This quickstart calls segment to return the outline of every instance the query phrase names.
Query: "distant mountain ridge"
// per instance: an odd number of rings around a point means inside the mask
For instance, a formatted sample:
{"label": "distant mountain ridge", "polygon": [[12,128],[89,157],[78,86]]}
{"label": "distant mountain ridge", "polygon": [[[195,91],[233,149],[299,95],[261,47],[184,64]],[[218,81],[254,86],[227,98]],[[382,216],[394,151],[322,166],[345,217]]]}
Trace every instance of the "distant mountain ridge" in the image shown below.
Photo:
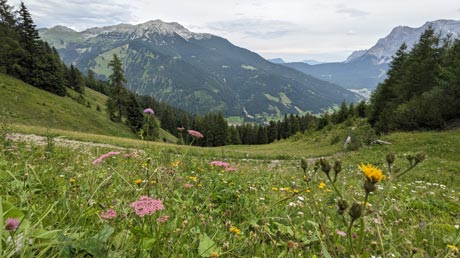
{"label": "distant mountain ridge", "polygon": [[82,70],[93,69],[100,77],[107,77],[111,72],[107,66],[114,53],[118,55],[123,63],[127,80],[127,87],[141,94],[152,95],[173,105],[191,112],[202,113],[213,111],[223,111],[226,116],[233,116],[262,118],[275,118],[287,113],[319,112],[343,101],[351,102],[359,100],[359,96],[332,83],[323,81],[286,67],[269,62],[253,52],[233,45],[226,39],[209,34],[193,33],[177,23],[167,23],[160,20],[155,20],[136,25],[122,24],[98,28],[93,28],[78,32],[60,27],[40,30],[40,36],[57,48],[65,63],[72,63]]}
{"label": "distant mountain ridge", "polygon": [[406,42],[409,50],[416,44],[420,36],[430,25],[441,37],[445,37],[449,34],[457,38],[460,34],[460,21],[452,20],[437,20],[435,21],[427,22],[419,28],[413,28],[406,26],[400,26],[393,28],[391,32],[385,37],[378,40],[376,44],[367,50],[361,50],[355,51],[343,62],[318,64],[313,66],[301,63],[287,63],[283,65],[296,69],[305,73],[337,84],[349,89],[355,89],[366,88],[373,89],[386,78],[386,73],[393,56],[402,43]]}

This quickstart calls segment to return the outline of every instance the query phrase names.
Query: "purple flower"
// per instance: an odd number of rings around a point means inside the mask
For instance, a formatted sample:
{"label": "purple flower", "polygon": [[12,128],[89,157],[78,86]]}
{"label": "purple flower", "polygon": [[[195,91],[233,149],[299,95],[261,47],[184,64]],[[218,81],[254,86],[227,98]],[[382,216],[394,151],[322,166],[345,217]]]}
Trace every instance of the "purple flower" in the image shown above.
{"label": "purple flower", "polygon": [[96,159],[91,163],[94,165],[102,163],[103,160],[112,156],[120,154],[120,152],[116,151],[112,151],[110,152],[102,155],[98,158]]}
{"label": "purple flower", "polygon": [[336,229],[336,234],[340,236],[345,237],[347,234],[343,231]]}
{"label": "purple flower", "polygon": [[6,221],[5,225],[5,229],[8,231],[14,231],[18,228],[20,223],[18,219],[14,218],[8,218]]}
{"label": "purple flower", "polygon": [[210,165],[215,166],[223,167],[225,168],[229,166],[229,163],[221,161],[212,161],[210,164]]}
{"label": "purple flower", "polygon": [[203,134],[197,131],[193,130],[187,130],[187,132],[188,134],[197,138],[202,138],[204,137]]}
{"label": "purple flower", "polygon": [[110,220],[116,218],[117,214],[117,212],[116,211],[112,209],[109,209],[106,211],[101,212],[101,218]]}
{"label": "purple flower", "polygon": [[146,108],[146,110],[145,108],[143,112],[147,114],[154,115],[154,110],[151,108]]}
{"label": "purple flower", "polygon": [[153,199],[147,196],[141,196],[137,201],[133,202],[130,206],[134,208],[135,212],[139,217],[143,217],[146,215],[151,215],[155,212],[159,210],[163,210],[165,208],[164,207],[161,200]]}

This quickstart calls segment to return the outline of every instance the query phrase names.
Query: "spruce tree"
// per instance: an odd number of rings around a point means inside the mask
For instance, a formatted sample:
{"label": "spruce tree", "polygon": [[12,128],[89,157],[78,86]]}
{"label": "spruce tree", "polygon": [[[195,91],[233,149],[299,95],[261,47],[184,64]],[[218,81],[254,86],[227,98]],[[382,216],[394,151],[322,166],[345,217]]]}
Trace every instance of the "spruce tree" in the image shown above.
{"label": "spruce tree", "polygon": [[117,122],[120,122],[125,114],[125,110],[127,94],[127,90],[125,89],[124,84],[126,81],[123,70],[121,61],[115,53],[112,60],[109,63],[109,65],[112,69],[112,73],[109,77],[110,83],[110,97],[107,103],[107,110],[109,114],[110,119]]}

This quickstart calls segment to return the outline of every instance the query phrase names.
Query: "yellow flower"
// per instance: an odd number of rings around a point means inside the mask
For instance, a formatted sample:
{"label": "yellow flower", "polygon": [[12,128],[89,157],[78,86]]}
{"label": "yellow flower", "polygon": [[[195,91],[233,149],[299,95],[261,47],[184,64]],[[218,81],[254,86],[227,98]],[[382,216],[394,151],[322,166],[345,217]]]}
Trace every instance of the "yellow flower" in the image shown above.
{"label": "yellow flower", "polygon": [[188,178],[195,182],[197,182],[197,177],[195,176],[191,176]]}
{"label": "yellow flower", "polygon": [[380,181],[386,177],[383,175],[381,170],[374,166],[370,164],[364,165],[365,164],[360,164],[359,167],[369,181],[373,183],[382,182]]}
{"label": "yellow flower", "polygon": [[181,163],[178,159],[177,161],[171,163],[171,166],[174,167],[178,167]]}
{"label": "yellow flower", "polygon": [[241,230],[236,227],[232,226],[231,226],[229,230],[231,232],[237,234],[235,235],[240,235],[241,234]]}
{"label": "yellow flower", "polygon": [[298,189],[294,189],[293,192],[295,193],[299,193],[299,190]]}
{"label": "yellow flower", "polygon": [[328,193],[333,191],[331,189],[327,189],[326,192],[328,192]]}
{"label": "yellow flower", "polygon": [[273,192],[274,191],[278,191],[278,188],[274,187],[272,187]]}
{"label": "yellow flower", "polygon": [[219,254],[216,252],[212,252],[211,254],[211,258],[215,258],[219,257]]}
{"label": "yellow flower", "polygon": [[310,189],[306,189],[307,194],[308,193],[312,191]]}
{"label": "yellow flower", "polygon": [[142,179],[136,179],[134,182],[135,184],[140,185],[142,183]]}
{"label": "yellow flower", "polygon": [[318,187],[321,189],[322,189],[327,185],[323,182],[321,182]]}
{"label": "yellow flower", "polygon": [[76,179],[74,178],[70,178],[69,181],[71,183],[75,183],[76,181]]}
{"label": "yellow flower", "polygon": [[447,245],[447,246],[450,250],[452,252],[458,252],[459,251],[458,247],[457,247],[454,245]]}

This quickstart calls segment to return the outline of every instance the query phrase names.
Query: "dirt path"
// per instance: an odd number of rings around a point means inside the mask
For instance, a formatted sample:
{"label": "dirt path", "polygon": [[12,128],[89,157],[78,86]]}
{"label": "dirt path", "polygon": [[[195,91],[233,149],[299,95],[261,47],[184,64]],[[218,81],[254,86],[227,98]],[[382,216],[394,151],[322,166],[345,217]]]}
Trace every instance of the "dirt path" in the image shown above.
{"label": "dirt path", "polygon": [[[55,145],[65,147],[76,149],[83,147],[98,147],[116,149],[123,150],[127,148],[125,148],[109,144],[97,143],[80,141],[67,139],[63,136],[60,136],[53,138]],[[47,140],[45,136],[41,136],[33,134],[12,133],[8,136],[11,140],[16,141],[22,141],[31,143],[35,145],[47,145]]]}

